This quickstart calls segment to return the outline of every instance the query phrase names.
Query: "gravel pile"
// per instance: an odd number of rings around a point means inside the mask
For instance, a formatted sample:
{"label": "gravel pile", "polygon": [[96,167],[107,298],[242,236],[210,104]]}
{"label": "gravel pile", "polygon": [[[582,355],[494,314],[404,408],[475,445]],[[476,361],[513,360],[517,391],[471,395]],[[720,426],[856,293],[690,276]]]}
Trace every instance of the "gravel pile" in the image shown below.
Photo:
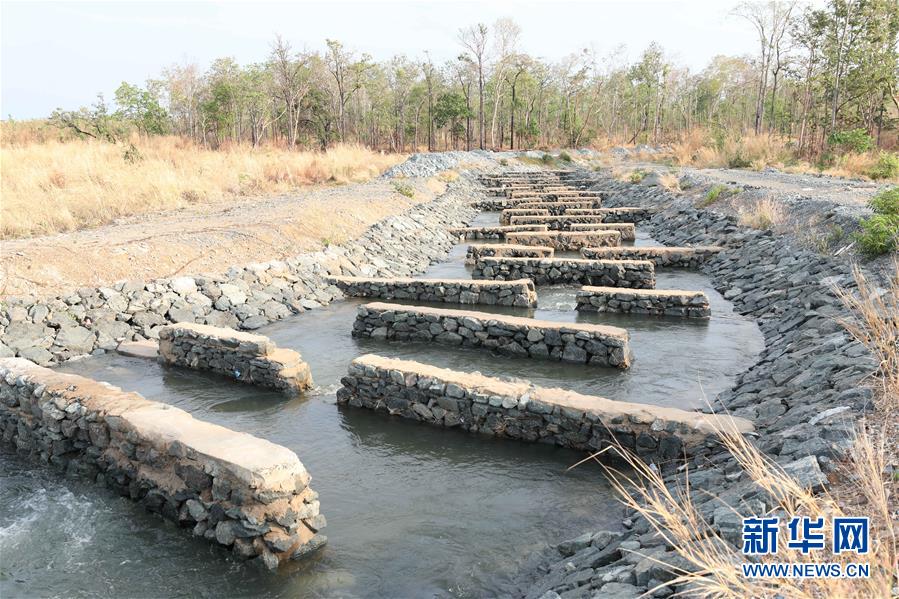
{"label": "gravel pile", "polygon": [[415,153],[402,163],[393,167],[384,173],[383,178],[404,177],[428,177],[457,166],[461,163],[466,163],[466,165],[487,168],[498,166],[497,162],[506,153],[496,153],[483,150],[475,150],[470,152],[464,151]]}

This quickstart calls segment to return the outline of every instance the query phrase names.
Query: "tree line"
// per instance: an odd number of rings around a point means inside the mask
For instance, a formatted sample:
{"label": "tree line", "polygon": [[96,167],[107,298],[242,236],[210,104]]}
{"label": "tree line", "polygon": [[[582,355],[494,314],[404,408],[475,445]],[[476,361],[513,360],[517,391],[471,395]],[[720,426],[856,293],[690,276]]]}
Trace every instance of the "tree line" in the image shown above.
{"label": "tree line", "polygon": [[298,50],[282,37],[276,37],[264,62],[242,65],[231,58],[218,59],[204,70],[193,64],[171,66],[142,87],[124,82],[116,91],[112,108],[101,97],[94,106],[72,111],[56,110],[50,120],[80,136],[114,139],[131,129],[146,135],[180,134],[213,149],[229,143],[274,144],[302,148],[325,148],[337,142],[351,142],[389,151],[561,147],[578,147],[602,138],[621,143],[663,143],[700,127],[720,139],[750,132],[776,134],[793,140],[800,153],[813,157],[841,145],[857,150],[894,144],[899,117],[897,41],[899,5],[896,0],[829,0],[823,8],[810,8],[793,1],[742,2],[732,15],[757,32],[758,48],[755,56],[717,56],[699,73],[673,63],[659,44],[651,43],[634,62],[625,60],[623,46],[603,56],[584,49],[553,63],[530,55],[519,49],[520,27],[510,18],[471,26],[458,31],[458,58],[438,65],[427,52],[415,59],[402,55],[381,62],[331,39],[323,51]]}

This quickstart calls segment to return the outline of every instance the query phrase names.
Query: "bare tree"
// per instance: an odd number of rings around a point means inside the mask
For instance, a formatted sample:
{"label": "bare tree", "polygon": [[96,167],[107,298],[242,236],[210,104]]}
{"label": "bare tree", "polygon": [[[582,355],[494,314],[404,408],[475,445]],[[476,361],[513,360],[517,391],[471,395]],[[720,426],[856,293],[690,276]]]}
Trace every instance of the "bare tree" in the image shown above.
{"label": "bare tree", "polygon": [[274,74],[274,85],[277,93],[284,107],[283,113],[286,117],[288,141],[289,147],[294,147],[297,141],[301,112],[301,103],[310,89],[310,82],[305,73],[309,59],[308,55],[301,53],[294,54],[289,43],[284,41],[279,34],[274,42],[270,59],[271,66]]}
{"label": "bare tree", "polygon": [[485,95],[485,71],[486,51],[489,37],[487,26],[482,23],[460,30],[459,35],[459,41],[469,54],[468,58],[477,67],[478,79],[479,102],[478,111],[479,135],[479,149],[485,149],[485,115],[484,111]]}
{"label": "bare tree", "polygon": [[790,22],[790,16],[796,4],[795,0],[786,2],[778,0],[769,0],[765,2],[759,1],[744,1],[735,8],[735,14],[749,21],[756,30],[760,47],[759,78],[756,99],[754,129],[756,134],[761,134],[764,116],[764,105],[768,83],[768,78],[774,54],[780,51],[779,46],[783,40]]}
{"label": "bare tree", "polygon": [[502,87],[505,82],[505,74],[510,67],[515,54],[515,49],[521,29],[511,18],[503,18],[497,20],[494,25],[494,52],[496,59],[494,71],[495,88],[493,94],[494,103],[491,120],[490,134],[492,147],[497,147],[495,138],[498,112],[503,95]]}

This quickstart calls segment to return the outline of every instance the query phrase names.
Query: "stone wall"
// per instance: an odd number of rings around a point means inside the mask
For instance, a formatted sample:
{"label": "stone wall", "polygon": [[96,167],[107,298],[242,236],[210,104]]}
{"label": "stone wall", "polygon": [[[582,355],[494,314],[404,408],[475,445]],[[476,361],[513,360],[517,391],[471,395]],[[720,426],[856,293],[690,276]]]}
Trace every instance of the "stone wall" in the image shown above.
{"label": "stone wall", "polygon": [[310,369],[297,351],[278,347],[268,337],[230,329],[192,323],[179,323],[159,329],[159,356],[164,363],[198,370],[215,372],[237,381],[283,391],[292,394],[311,388],[313,384]]}
{"label": "stone wall", "polygon": [[543,209],[527,209],[516,208],[510,209],[503,210],[500,216],[500,225],[510,225],[510,216],[546,216],[550,215],[549,210]]}
{"label": "stone wall", "polygon": [[602,223],[572,223],[569,228],[570,231],[590,231],[613,230],[620,232],[622,241],[634,241],[636,238],[636,226],[632,223]]}
{"label": "stone wall", "polygon": [[320,530],[327,524],[319,511],[318,494],[309,486],[310,476],[294,452],[259,438],[195,419],[183,410],[79,376],[57,373],[20,358],[0,358],[0,427],[4,442],[68,475],[80,475],[117,491],[197,535],[231,550],[237,558],[258,560],[270,569],[282,562],[307,555],[327,542]]}
{"label": "stone wall", "polygon": [[544,224],[523,224],[519,225],[472,227],[449,228],[449,233],[458,239],[467,240],[487,239],[490,240],[501,240],[505,239],[505,235],[510,232],[533,231],[545,231],[550,228]]}
{"label": "stone wall", "polygon": [[563,231],[529,232],[508,233],[505,240],[511,244],[544,246],[548,246],[557,251],[576,251],[584,247],[619,246],[623,237],[619,231],[611,230],[603,231]]}
{"label": "stone wall", "polygon": [[431,262],[443,258],[457,239],[446,230],[470,220],[476,212],[469,204],[471,196],[479,192],[466,177],[461,177],[437,200],[414,207],[399,215],[391,216],[373,225],[358,240],[281,260],[233,267],[224,273],[143,281],[122,281],[106,287],[80,289],[51,298],[21,297],[3,298],[0,308],[0,357],[20,355],[40,364],[58,363],[75,356],[114,350],[121,341],[156,339],[161,327],[172,322],[190,322],[252,330],[276,320],[327,304],[341,293],[325,279],[330,275],[367,276],[408,276],[422,272]]}
{"label": "stone wall", "polygon": [[588,312],[645,314],[664,316],[676,316],[700,318],[709,318],[711,313],[708,297],[702,291],[668,290],[624,290],[620,288],[583,286],[576,294],[576,310]]}
{"label": "stone wall", "polygon": [[532,246],[505,244],[473,244],[468,246],[466,257],[466,264],[474,264],[479,257],[519,257],[552,258],[554,255],[554,249],[550,247]]}
{"label": "stone wall", "polygon": [[478,304],[523,307],[537,307],[537,295],[532,281],[525,279],[514,281],[475,281],[468,279],[435,279],[334,277],[329,280],[334,284],[346,295],[352,297],[378,298],[388,300],[405,300],[467,304]]}
{"label": "stone wall", "polygon": [[510,222],[514,225],[522,226],[525,225],[544,225],[548,227],[548,230],[570,230],[572,223],[599,224],[603,222],[603,216],[599,215],[570,215],[566,212],[566,214],[549,216],[516,216],[510,217]]}
{"label": "stone wall", "polygon": [[550,215],[560,215],[564,214],[569,210],[575,208],[587,209],[592,208],[598,208],[601,203],[597,200],[587,200],[585,201],[562,201],[544,202],[540,201],[520,203],[518,207],[521,209],[544,209],[548,211]]}
{"label": "stone wall", "polygon": [[508,355],[586,364],[605,367],[628,368],[631,361],[627,331],[621,328],[589,324],[562,323],[473,311],[453,310],[383,303],[371,303],[359,307],[353,330],[353,336],[405,341],[414,340],[469,347],[480,347]]}
{"label": "stone wall", "polygon": [[337,394],[338,404],[362,407],[429,424],[504,438],[546,443],[593,452],[611,446],[613,440],[647,460],[659,463],[677,459],[716,444],[717,433],[723,426],[727,430],[752,431],[752,424],[745,419],[714,416],[670,408],[616,401],[555,388],[541,388],[521,380],[504,380],[471,373],[453,371],[411,361],[392,359],[369,354],[353,360]]}
{"label": "stone wall", "polygon": [[653,262],[634,260],[596,260],[574,259],[500,258],[485,257],[476,261],[471,276],[476,279],[511,280],[529,277],[536,285],[553,284],[568,284],[651,289],[655,287],[655,275]]}
{"label": "stone wall", "polygon": [[582,248],[581,253],[584,258],[591,259],[627,259],[648,260],[653,261],[656,267],[674,267],[697,268],[723,249],[719,246],[698,246],[696,247],[628,247],[608,248],[604,247],[592,248]]}
{"label": "stone wall", "polygon": [[[735,216],[695,207],[708,189],[700,186],[678,197],[657,186],[640,186],[599,178],[596,184],[612,191],[609,205],[644,205],[658,212],[645,226],[654,239],[673,246],[721,246],[721,250],[709,256],[702,266],[717,291],[733,303],[735,312],[756,319],[766,344],[755,364],[738,375],[732,388],[711,399],[715,410],[750,419],[758,432],[753,444],[807,489],[820,490],[830,474],[841,475],[840,465],[851,449],[853,430],[872,408],[872,389],[865,383],[877,364],[867,350],[843,330],[838,320],[851,317],[832,289],[835,284],[853,288],[850,262],[801,247],[791,235],[740,227]],[[636,596],[657,587],[656,595],[690,591],[685,587],[665,583],[675,577],[665,563],[692,568],[675,554],[640,515],[630,512],[616,530],[589,530],[575,538],[560,543],[532,573],[522,578],[522,587],[508,594],[532,598],[553,597]],[[724,447],[710,447],[689,458],[681,472],[663,471],[664,484],[683,487],[689,479],[693,504],[705,523],[697,534],[716,535],[740,551],[742,515],[763,515],[779,509],[776,503],[746,475]]]}

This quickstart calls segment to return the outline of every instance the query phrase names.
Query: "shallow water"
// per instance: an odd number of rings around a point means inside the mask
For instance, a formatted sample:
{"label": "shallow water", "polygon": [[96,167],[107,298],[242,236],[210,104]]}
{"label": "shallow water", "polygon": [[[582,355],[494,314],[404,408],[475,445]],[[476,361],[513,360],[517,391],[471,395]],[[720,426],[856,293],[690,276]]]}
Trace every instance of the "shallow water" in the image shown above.
{"label": "shallow water", "polygon": [[[527,378],[542,386],[562,386],[615,399],[690,408],[730,385],[732,376],[750,364],[763,342],[754,324],[733,314],[728,304],[699,273],[663,269],[657,274],[659,288],[703,289],[711,299],[714,317],[706,322],[647,317],[580,316],[574,310],[574,288],[538,288],[539,310],[492,309],[550,320],[606,323],[629,328],[635,361],[629,372],[497,356],[479,350],[353,339],[350,334],[358,300],[342,301],[261,329],[281,346],[297,349],[310,364],[318,389],[294,400],[201,373],[161,367],[153,362],[113,354],[66,364],[62,370],[100,379],[186,409],[197,417],[260,436],[294,449],[311,473],[327,518],[329,544],[314,557],[270,575],[232,559],[227,553],[145,512],[138,506],[81,480],[66,480],[3,449],[0,456],[0,596],[122,596],[360,596],[373,597],[480,596],[499,593],[528,553],[589,528],[617,527],[622,512],[597,467],[585,466],[566,472],[583,454],[558,448],[485,438],[455,430],[442,430],[334,404],[334,393],[350,359],[368,352],[432,363],[448,368]],[[433,265],[423,277],[469,277],[463,261],[466,245],[460,244],[445,263]],[[478,223],[496,223],[496,214],[481,214]],[[640,235],[637,245],[654,243]]]}

